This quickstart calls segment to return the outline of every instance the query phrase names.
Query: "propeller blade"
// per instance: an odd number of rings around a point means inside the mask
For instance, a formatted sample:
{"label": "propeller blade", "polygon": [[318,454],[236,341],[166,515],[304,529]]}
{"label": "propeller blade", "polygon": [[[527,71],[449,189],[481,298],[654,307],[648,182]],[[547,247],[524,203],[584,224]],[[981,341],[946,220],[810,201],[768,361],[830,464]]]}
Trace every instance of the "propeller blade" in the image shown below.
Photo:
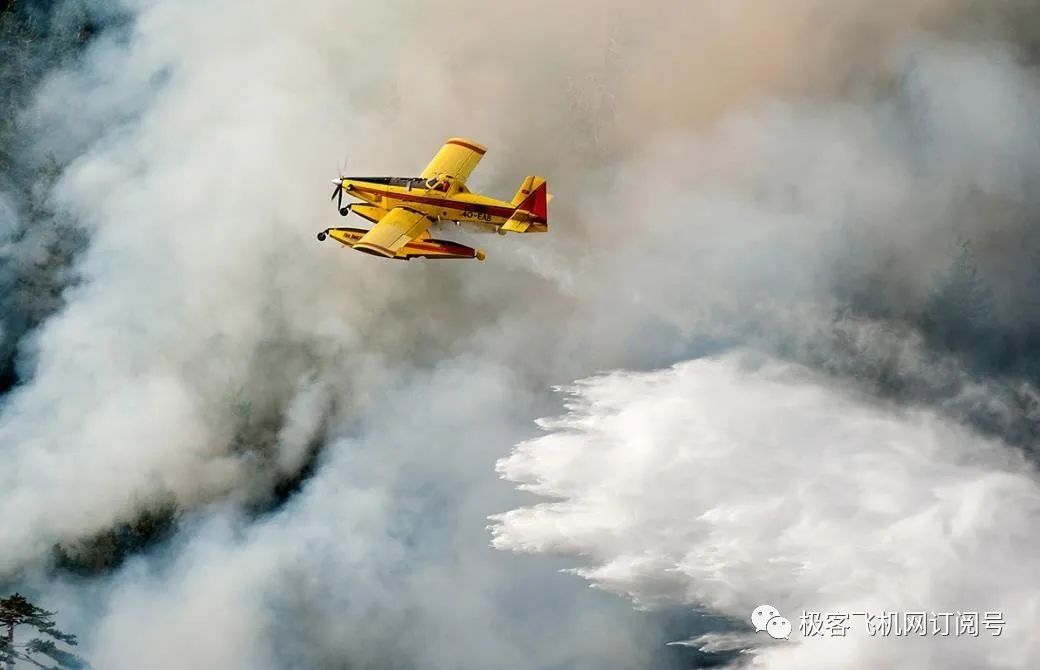
{"label": "propeller blade", "polygon": [[342,183],[342,179],[331,180],[336,186],[334,191],[330,200],[337,200],[337,209],[342,209],[343,194]]}

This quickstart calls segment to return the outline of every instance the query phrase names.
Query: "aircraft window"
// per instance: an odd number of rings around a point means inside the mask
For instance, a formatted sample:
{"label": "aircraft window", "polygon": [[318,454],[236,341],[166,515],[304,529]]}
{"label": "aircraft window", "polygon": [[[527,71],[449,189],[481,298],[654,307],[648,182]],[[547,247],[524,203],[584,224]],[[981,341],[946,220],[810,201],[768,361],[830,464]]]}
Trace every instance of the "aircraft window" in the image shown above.
{"label": "aircraft window", "polygon": [[406,178],[395,177],[386,179],[386,183],[393,186],[400,186],[411,187],[422,182],[422,178]]}

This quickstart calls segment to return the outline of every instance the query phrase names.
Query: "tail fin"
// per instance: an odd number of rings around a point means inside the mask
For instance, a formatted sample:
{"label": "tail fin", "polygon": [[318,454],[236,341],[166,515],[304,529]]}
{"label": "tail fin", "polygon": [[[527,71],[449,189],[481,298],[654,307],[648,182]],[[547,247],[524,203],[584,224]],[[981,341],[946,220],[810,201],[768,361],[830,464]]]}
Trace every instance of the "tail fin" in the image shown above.
{"label": "tail fin", "polygon": [[547,193],[547,183],[545,179],[535,176],[528,176],[522,184],[512,202],[516,209],[511,217],[502,227],[502,231],[521,232],[545,232],[548,228],[548,203],[553,197]]}

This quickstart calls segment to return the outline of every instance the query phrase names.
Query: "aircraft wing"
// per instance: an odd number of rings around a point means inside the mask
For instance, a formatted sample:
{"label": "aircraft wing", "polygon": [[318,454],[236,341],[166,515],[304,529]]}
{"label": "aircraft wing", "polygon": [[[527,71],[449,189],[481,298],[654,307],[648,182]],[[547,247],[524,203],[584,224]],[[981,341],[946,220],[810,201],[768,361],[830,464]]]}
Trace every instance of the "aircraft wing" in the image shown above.
{"label": "aircraft wing", "polygon": [[401,249],[417,238],[422,237],[431,223],[430,219],[421,213],[402,207],[395,207],[379,220],[377,224],[354,244],[354,248],[366,252],[387,257],[395,257]]}
{"label": "aircraft wing", "polygon": [[464,183],[480,161],[486,152],[487,148],[472,141],[460,138],[452,138],[446,142],[420,176],[426,180],[438,175],[445,175],[451,177],[454,181]]}

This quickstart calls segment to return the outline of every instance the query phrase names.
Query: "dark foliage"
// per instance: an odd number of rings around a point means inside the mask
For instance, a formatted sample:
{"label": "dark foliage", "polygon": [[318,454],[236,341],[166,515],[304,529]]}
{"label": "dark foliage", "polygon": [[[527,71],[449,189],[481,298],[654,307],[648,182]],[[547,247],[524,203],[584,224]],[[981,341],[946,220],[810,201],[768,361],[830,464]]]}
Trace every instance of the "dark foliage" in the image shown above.
{"label": "dark foliage", "polygon": [[62,305],[62,292],[71,280],[71,263],[85,241],[74,221],[56,216],[48,201],[49,195],[63,167],[54,160],[27,160],[23,155],[30,132],[24,121],[24,112],[36,87],[51,68],[72,62],[96,28],[85,15],[79,24],[57,28],[49,25],[49,3],[6,2],[0,12],[0,200],[14,210],[14,236],[0,247],[0,364],[0,394],[18,383],[19,374],[16,365],[17,348],[22,338]]}
{"label": "dark foliage", "polygon": [[120,524],[71,545],[60,545],[53,549],[53,564],[55,569],[82,577],[102,575],[118,567],[131,556],[170,538],[175,531],[178,518],[178,509],[172,501],[143,510],[134,520]]}
{"label": "dark foliage", "polygon": [[[88,668],[88,664],[76,655],[59,647],[59,643],[66,646],[76,646],[76,636],[61,632],[54,624],[54,612],[45,610],[31,603],[22,595],[16,593],[0,601],[0,629],[4,633],[0,641],[0,661],[8,670],[12,670],[20,661],[41,669],[52,670],[68,669],[72,670]],[[23,642],[18,641],[20,629],[28,629],[35,637]]]}

